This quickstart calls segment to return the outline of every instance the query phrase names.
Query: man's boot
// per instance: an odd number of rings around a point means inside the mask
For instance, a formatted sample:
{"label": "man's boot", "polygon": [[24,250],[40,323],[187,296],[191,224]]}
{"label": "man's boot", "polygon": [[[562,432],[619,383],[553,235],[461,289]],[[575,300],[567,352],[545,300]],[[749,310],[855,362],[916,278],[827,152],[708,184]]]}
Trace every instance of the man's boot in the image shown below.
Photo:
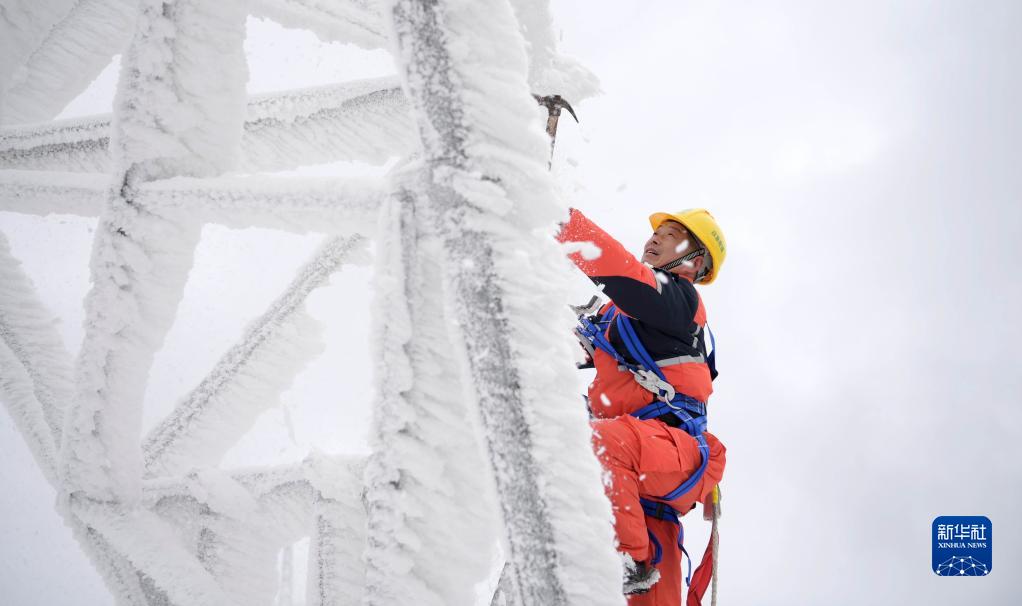
{"label": "man's boot", "polygon": [[633,558],[627,553],[621,553],[623,565],[623,592],[626,595],[647,593],[660,578],[660,572],[654,567],[645,562],[635,562]]}

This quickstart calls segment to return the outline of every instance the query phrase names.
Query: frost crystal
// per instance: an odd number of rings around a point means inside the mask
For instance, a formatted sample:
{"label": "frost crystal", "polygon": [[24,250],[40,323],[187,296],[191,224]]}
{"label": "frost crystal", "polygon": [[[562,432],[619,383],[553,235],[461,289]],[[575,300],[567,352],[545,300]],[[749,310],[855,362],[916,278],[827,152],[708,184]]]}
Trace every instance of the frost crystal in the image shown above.
{"label": "frost crystal", "polygon": [[[0,190],[4,210],[43,215],[56,212],[98,217],[83,345],[74,360],[0,233],[0,396],[59,498],[58,508],[121,605],[285,604],[301,600],[290,595],[296,560],[308,545],[307,604],[623,604],[608,507],[584,409],[575,397],[563,251],[546,235],[563,213],[546,169],[549,147],[531,91],[580,99],[598,90],[594,76],[556,51],[547,3],[541,0],[398,0],[394,2],[305,0],[15,0],[6,4],[0,30]],[[221,469],[220,460],[320,347],[304,301],[372,240],[377,240],[374,338],[377,383],[371,454],[367,459],[313,455],[301,463],[237,471]],[[162,421],[144,437],[140,407],[152,361],[174,319],[204,222],[329,234],[327,240],[271,305]],[[246,98],[245,20],[249,12],[313,31],[322,39],[397,50],[397,76]],[[113,115],[46,123],[125,46]],[[339,160],[382,162],[393,156],[406,157],[386,180],[351,180],[224,176]]]}

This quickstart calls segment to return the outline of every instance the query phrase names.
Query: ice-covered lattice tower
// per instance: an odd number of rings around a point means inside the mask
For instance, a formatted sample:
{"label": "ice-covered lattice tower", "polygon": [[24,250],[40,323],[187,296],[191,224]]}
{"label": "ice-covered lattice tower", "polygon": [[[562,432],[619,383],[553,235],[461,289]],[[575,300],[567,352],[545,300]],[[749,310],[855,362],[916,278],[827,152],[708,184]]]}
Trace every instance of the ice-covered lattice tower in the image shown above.
{"label": "ice-covered lattice tower", "polygon": [[[507,561],[493,602],[512,604],[621,604],[619,569],[584,412],[574,392],[560,252],[548,236],[560,213],[546,168],[548,145],[531,91],[580,99],[595,88],[586,72],[555,52],[548,7],[544,0],[5,0],[0,25],[0,209],[21,213],[97,215],[83,345],[76,358],[66,351],[49,314],[0,232],[0,396],[58,495],[58,508],[120,604],[243,605],[303,603],[289,592],[294,541],[310,536],[306,604],[475,604],[494,567],[491,555],[499,542]],[[373,343],[377,384],[371,455],[366,459],[317,455],[299,464],[244,470],[223,469],[221,459],[298,368],[264,368],[299,338],[305,298],[375,238],[377,242]],[[330,234],[326,241],[273,303],[153,430],[142,436],[142,400],[153,359],[175,315],[205,223]],[[321,39],[394,50],[397,77],[247,98],[244,20],[251,13],[314,31]],[[48,123],[118,53],[124,53],[112,116]],[[271,177],[256,173],[338,160],[381,162],[394,155],[404,158],[387,178],[354,180]]]}

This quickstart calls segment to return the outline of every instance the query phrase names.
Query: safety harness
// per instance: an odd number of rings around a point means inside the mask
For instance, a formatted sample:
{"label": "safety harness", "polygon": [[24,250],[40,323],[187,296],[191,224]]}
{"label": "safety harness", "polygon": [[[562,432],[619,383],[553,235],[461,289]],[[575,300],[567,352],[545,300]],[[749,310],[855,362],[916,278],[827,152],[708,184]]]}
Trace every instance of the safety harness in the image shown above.
{"label": "safety harness", "polygon": [[[684,545],[684,531],[679,512],[668,504],[691,490],[702,478],[709,460],[709,447],[703,434],[707,427],[705,403],[684,394],[679,394],[667,380],[661,368],[641,343],[629,318],[612,304],[598,319],[586,313],[593,311],[598,300],[594,298],[587,306],[574,308],[579,312],[576,334],[584,344],[588,343],[593,349],[587,348],[592,353],[598,348],[613,357],[619,365],[633,374],[637,383],[657,396],[651,403],[630,414],[640,420],[659,419],[669,425],[683,430],[696,439],[702,462],[694,473],[673,491],[655,499],[639,498],[646,516],[675,523],[679,526],[678,545],[688,562],[688,570],[685,579],[687,585],[691,584],[691,559]],[[620,337],[632,359],[638,361],[638,365],[629,362],[612,345],[608,337],[611,322],[615,323]],[[653,567],[660,563],[663,552],[661,544],[652,532],[647,530],[651,542],[654,547]],[[715,345],[711,331],[710,335],[712,351],[705,359],[712,376],[716,376],[715,363]]]}

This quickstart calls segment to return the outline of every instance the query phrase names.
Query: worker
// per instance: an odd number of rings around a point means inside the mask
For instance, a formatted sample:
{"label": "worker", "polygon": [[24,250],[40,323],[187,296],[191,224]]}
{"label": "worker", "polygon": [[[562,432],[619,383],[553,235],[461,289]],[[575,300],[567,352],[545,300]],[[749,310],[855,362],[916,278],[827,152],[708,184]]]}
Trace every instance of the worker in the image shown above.
{"label": "worker", "polygon": [[[593,305],[581,313],[578,334],[587,352],[587,364],[597,372],[587,391],[592,420],[594,450],[608,476],[606,493],[611,501],[618,544],[624,565],[623,593],[628,594],[630,606],[680,606],[683,575],[679,517],[711,498],[724,473],[726,447],[706,430],[706,407],[716,372],[713,353],[707,353],[707,312],[694,284],[708,285],[717,278],[727,252],[723,233],[712,215],[704,209],[652,214],[649,219],[653,232],[645,244],[640,260],[578,210],[573,209],[557,237],[560,242],[595,245],[572,247],[571,260],[611,299],[603,306]],[[696,600],[705,592],[705,581]]]}

